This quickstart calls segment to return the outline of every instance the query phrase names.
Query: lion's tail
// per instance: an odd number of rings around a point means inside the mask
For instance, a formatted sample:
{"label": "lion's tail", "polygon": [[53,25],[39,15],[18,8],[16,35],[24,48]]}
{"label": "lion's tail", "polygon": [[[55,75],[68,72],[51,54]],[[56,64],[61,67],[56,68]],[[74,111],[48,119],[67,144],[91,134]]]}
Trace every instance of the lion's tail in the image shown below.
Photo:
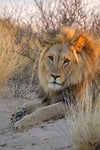
{"label": "lion's tail", "polygon": [[71,115],[68,117],[67,118],[67,140],[72,146],[71,150],[75,149],[76,150],[100,150],[100,107],[95,106],[94,110],[92,107],[92,105],[89,105],[89,108],[85,103],[85,107],[78,107],[78,111],[71,110],[73,115]]}

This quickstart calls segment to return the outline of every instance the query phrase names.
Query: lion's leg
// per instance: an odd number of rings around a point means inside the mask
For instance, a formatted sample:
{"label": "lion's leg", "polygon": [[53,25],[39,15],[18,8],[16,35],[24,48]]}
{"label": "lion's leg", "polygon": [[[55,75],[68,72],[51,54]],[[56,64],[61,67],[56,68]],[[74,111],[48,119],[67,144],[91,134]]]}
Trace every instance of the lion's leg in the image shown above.
{"label": "lion's leg", "polygon": [[17,109],[15,111],[12,115],[11,120],[12,123],[14,123],[20,120],[26,115],[31,113],[37,109],[38,108],[44,105],[40,102],[42,101],[37,100],[35,101],[31,101],[27,103],[25,103]]}
{"label": "lion's leg", "polygon": [[35,125],[44,121],[50,120],[51,119],[55,119],[64,117],[65,113],[65,108],[64,104],[60,102],[61,103],[58,103],[42,107],[38,109],[34,112],[22,118],[22,119],[15,123],[15,126],[14,126],[16,130],[19,130],[30,127],[31,126]]}
{"label": "lion's leg", "polygon": [[42,102],[38,100],[34,100],[36,101],[31,101],[27,103],[25,103],[20,107],[26,108],[28,112],[28,114],[33,112],[34,111],[38,108],[42,106],[43,106]]}

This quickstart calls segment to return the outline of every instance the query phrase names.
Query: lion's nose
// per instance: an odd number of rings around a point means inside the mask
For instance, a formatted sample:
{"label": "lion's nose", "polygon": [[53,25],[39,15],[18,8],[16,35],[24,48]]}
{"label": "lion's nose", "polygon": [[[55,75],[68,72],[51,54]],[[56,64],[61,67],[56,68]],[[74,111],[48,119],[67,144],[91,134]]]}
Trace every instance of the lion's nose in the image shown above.
{"label": "lion's nose", "polygon": [[55,80],[60,77],[60,75],[56,75],[52,74],[51,75],[54,79]]}

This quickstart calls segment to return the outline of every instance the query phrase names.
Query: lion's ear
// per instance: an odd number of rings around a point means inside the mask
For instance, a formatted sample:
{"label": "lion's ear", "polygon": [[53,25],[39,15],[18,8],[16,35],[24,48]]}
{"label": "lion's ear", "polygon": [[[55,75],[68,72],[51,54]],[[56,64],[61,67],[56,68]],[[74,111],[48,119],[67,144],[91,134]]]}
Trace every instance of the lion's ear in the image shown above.
{"label": "lion's ear", "polygon": [[49,45],[48,41],[44,40],[45,39],[38,38],[36,41],[37,48],[38,47],[41,49],[43,49],[49,46]]}
{"label": "lion's ear", "polygon": [[77,54],[80,54],[82,52],[83,48],[85,45],[85,38],[81,36],[75,40],[71,47],[72,50],[75,56],[77,62],[78,62],[78,58]]}
{"label": "lion's ear", "polygon": [[74,43],[72,47],[73,47],[73,50],[77,53],[81,53],[82,50],[85,45],[85,38],[81,36],[74,42]]}

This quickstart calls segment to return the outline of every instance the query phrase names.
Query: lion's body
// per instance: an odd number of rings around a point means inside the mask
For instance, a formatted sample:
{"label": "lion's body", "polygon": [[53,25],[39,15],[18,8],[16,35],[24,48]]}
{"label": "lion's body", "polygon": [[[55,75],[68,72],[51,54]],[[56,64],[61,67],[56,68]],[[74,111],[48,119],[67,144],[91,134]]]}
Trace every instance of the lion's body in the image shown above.
{"label": "lion's body", "polygon": [[[15,127],[19,129],[23,127],[24,126],[25,127],[53,118],[51,119],[58,117],[59,118],[63,116],[64,116],[65,107],[64,106],[62,102],[68,103],[72,103],[75,102],[75,104],[78,102],[91,99],[91,100],[95,101],[100,100],[100,81],[99,60],[99,56],[100,50],[94,40],[85,33],[82,32],[75,29],[69,28],[64,28],[58,32],[46,36],[46,39],[43,39],[42,44],[39,42],[40,49],[41,49],[37,65],[36,70],[38,70],[36,74],[33,79],[33,85],[34,83],[35,85],[34,80],[37,81],[35,87],[36,85],[36,92],[37,96],[40,92],[40,96],[42,100],[42,104],[39,103],[40,108],[35,111],[34,112],[15,123]],[[28,106],[28,110],[29,109],[33,107],[33,111],[34,109],[34,102],[33,102]],[[40,107],[43,106],[45,107]],[[38,101],[37,104],[38,105]]]}

